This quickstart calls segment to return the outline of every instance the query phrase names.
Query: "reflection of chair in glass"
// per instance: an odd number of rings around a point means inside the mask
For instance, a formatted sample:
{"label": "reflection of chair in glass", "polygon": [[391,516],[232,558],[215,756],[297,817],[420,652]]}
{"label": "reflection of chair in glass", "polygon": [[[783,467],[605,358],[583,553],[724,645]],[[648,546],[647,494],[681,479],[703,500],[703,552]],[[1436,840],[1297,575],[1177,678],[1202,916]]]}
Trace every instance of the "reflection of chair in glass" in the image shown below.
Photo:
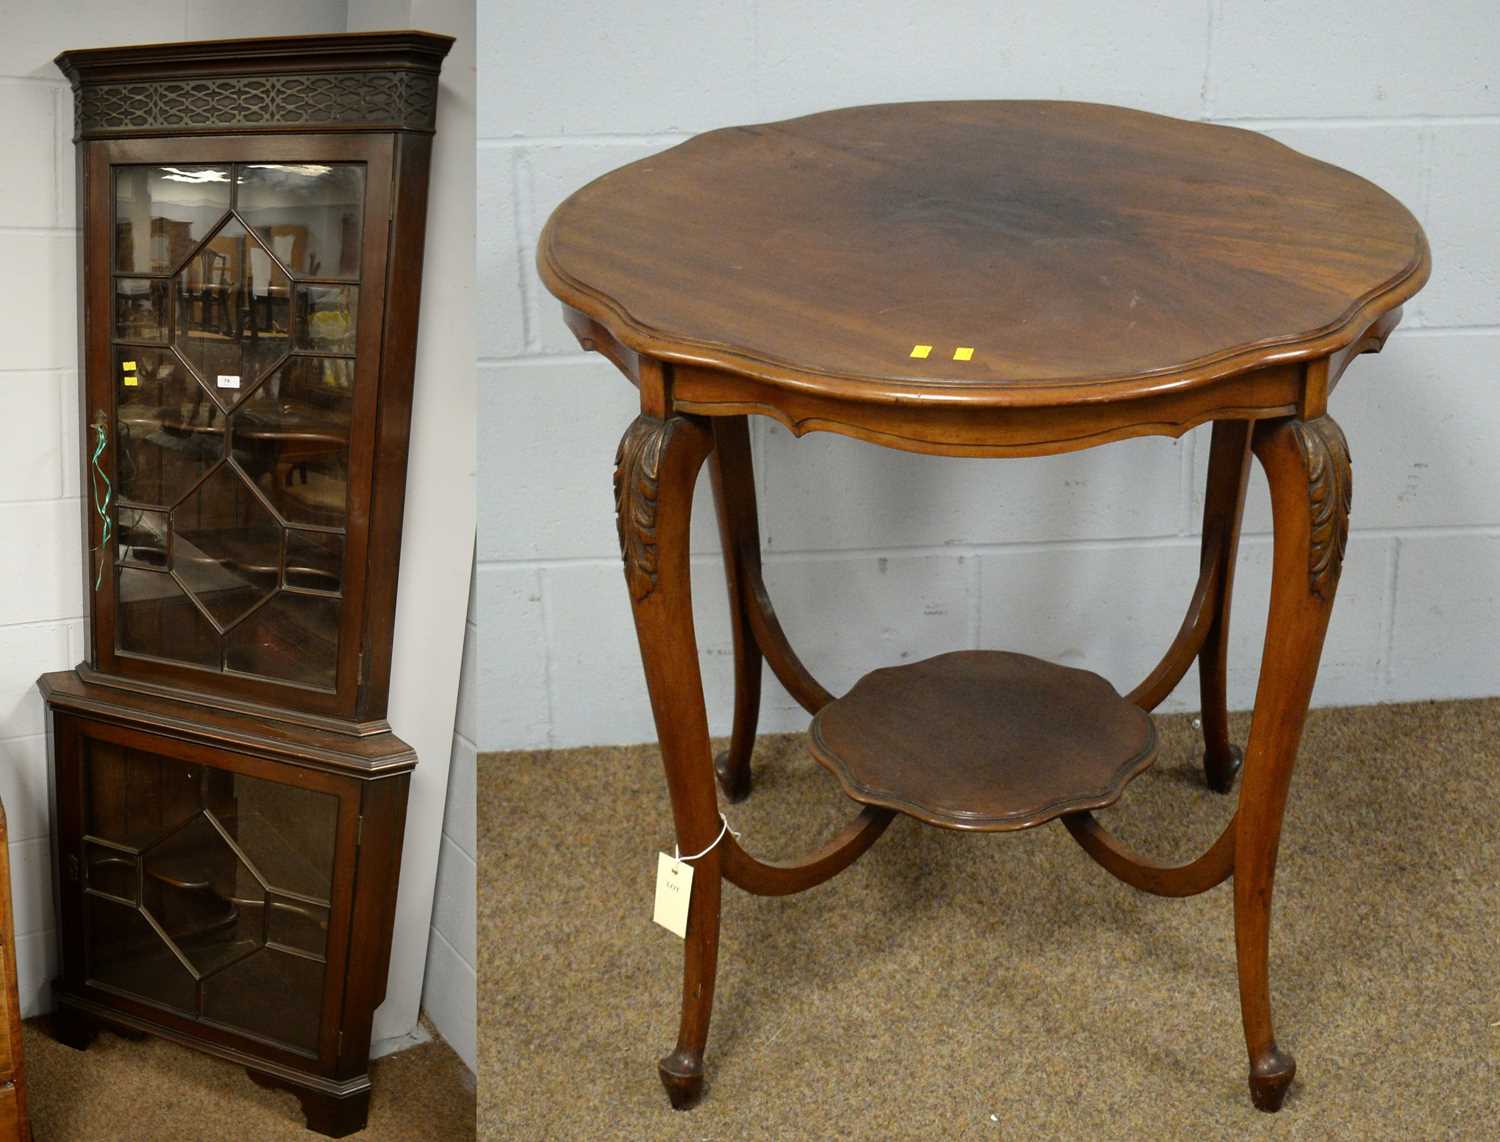
{"label": "reflection of chair in glass", "polygon": [[[246,250],[243,287],[246,304],[240,313],[240,324],[237,332],[240,340],[255,345],[263,334],[284,338],[289,337],[289,322],[290,302],[285,286],[279,283],[274,261],[252,238],[244,240]],[[257,288],[257,281],[264,281],[264,286]]]}
{"label": "reflection of chair in glass", "polygon": [[127,296],[123,325],[125,336],[150,340],[157,340],[157,317],[152,296],[148,293],[141,293]]}
{"label": "reflection of chair in glass", "polygon": [[127,500],[170,506],[223,452],[223,414],[199,383],[168,354],[146,350],[137,355],[139,387],[123,390],[116,418],[118,493]]}
{"label": "reflection of chair in glass", "polygon": [[196,298],[190,292],[187,324],[198,334],[211,332],[228,337],[234,336],[237,324],[233,310],[232,300],[237,301],[234,295],[232,270],[234,265],[229,254],[210,246],[204,248],[194,262],[197,280]]}
{"label": "reflection of chair in glass", "polygon": [[[257,481],[269,474],[272,489],[290,490],[298,479],[306,490],[297,497],[309,507],[325,506],[331,512],[341,512],[347,479],[346,455],[348,442],[347,391],[310,368],[280,370],[263,384],[262,400],[248,401],[236,418],[235,452],[245,470]],[[336,475],[331,502],[323,506],[316,503],[318,489],[312,486],[312,469]]]}
{"label": "reflection of chair in glass", "polygon": [[[217,403],[210,398],[204,388],[189,375],[185,387],[190,395],[188,399],[174,408],[165,405],[158,410],[153,427],[159,426],[160,432],[148,438],[157,446],[182,454],[196,462],[215,459],[222,453],[222,413]],[[161,365],[162,381],[170,381],[176,374],[176,365],[169,362]]]}
{"label": "reflection of chair in glass", "polygon": [[159,296],[151,287],[151,283],[145,283],[146,288],[140,288],[140,282],[116,281],[115,309],[118,337],[122,340],[159,341],[161,337],[161,327],[162,313],[158,310]]}

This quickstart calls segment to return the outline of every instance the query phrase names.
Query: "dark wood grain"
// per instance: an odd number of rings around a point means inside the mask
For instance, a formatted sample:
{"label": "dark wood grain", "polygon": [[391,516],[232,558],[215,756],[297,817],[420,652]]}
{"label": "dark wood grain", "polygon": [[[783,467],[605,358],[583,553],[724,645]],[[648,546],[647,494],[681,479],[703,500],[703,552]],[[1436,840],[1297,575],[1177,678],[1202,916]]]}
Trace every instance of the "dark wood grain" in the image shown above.
{"label": "dark wood grain", "polygon": [[1250,465],[1251,426],[1241,420],[1215,423],[1211,439],[1202,534],[1202,567],[1214,575],[1215,603],[1213,618],[1197,657],[1199,668],[1200,710],[1205,746],[1204,767],[1206,783],[1216,792],[1228,793],[1242,764],[1242,751],[1229,740],[1227,687],[1229,626],[1234,573]]}
{"label": "dark wood grain", "polygon": [[383,721],[388,702],[413,392],[432,140],[424,135],[402,134],[394,138],[391,214],[383,266],[385,295],[389,300],[380,355],[382,383],[368,413],[374,426],[371,484],[369,488],[369,543],[364,581],[365,607],[360,645],[365,648],[364,677],[357,680],[355,720],[362,722]]}
{"label": "dark wood grain", "polygon": [[1196,895],[1217,886],[1233,874],[1235,845],[1235,822],[1233,818],[1209,848],[1191,861],[1175,864],[1161,861],[1141,853],[1117,838],[1088,811],[1065,815],[1061,820],[1069,832],[1090,857],[1121,881],[1142,891],[1166,897],[1182,897]]}
{"label": "dark wood grain", "polygon": [[848,795],[858,802],[895,809],[931,824],[956,829],[997,832],[1032,827],[1068,813],[1105,807],[1117,801],[1129,781],[1151,766],[1157,739],[1149,715],[1125,700],[1100,675],[1008,652],[962,651],[866,674],[848,694],[825,707],[813,720],[810,737],[812,756],[837,776]]}
{"label": "dark wood grain", "polygon": [[724,878],[745,891],[756,895],[777,896],[798,893],[814,887],[841,872],[861,856],[883,833],[896,814],[893,810],[866,804],[848,824],[824,844],[801,859],[792,861],[763,861],[752,856],[741,847],[731,832],[719,843],[723,847],[722,870]]}
{"label": "dark wood grain", "polygon": [[[575,193],[553,215],[539,245],[538,266],[552,290],[638,353],[765,378],[783,386],[876,401],[904,393],[971,401],[1045,401],[1048,388],[1101,387],[1115,399],[1161,392],[1268,363],[1326,354],[1356,339],[1375,317],[1417,291],[1429,261],[1422,232],[1405,208],[1373,184],[1253,132],[1085,103],[978,102],[877,105],[710,133],[611,173]],[[909,356],[916,343],[934,346],[926,360]],[[972,361],[951,359],[961,345],[975,349]]]}
{"label": "dark wood grain", "polygon": [[138,727],[219,748],[242,749],[320,767],[367,776],[404,772],[414,767],[418,758],[410,746],[392,733],[356,736],[272,718],[257,717],[229,710],[211,711],[193,702],[88,682],[74,670],[43,674],[38,683],[45,701],[52,710],[84,715],[98,721]]}
{"label": "dark wood grain", "polygon": [[353,901],[349,920],[350,940],[344,1004],[338,1024],[342,1031],[336,1077],[345,1080],[364,1074],[368,1068],[370,1040],[374,1011],[385,999],[402,855],[410,778],[409,774],[402,774],[363,783],[360,790],[360,859],[353,882]]}
{"label": "dark wood grain", "polygon": [[750,612],[756,604],[751,584],[760,580],[761,549],[748,423],[745,417],[726,417],[714,421],[715,447],[709,465],[723,552],[730,609],[735,667],[735,702],[731,735],[727,748],[715,757],[715,768],[725,800],[736,803],[749,795],[751,784],[751,761],[760,704],[763,654],[756,638]]}

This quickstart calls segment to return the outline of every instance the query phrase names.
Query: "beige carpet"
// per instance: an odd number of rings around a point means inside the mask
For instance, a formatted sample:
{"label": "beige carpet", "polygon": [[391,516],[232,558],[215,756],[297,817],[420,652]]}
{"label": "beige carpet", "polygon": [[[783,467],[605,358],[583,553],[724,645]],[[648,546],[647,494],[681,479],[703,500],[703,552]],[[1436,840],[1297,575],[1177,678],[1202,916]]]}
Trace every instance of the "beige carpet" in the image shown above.
{"label": "beige carpet", "polygon": [[[239,1067],[156,1038],[128,1041],[105,1031],[83,1054],[57,1043],[46,1034],[44,1021],[33,1021],[24,1027],[24,1048],[30,1113],[36,1142],[264,1142],[314,1139],[304,1128],[299,1102],[293,1094],[259,1088]],[[370,1069],[374,1086],[368,1127],[349,1138],[372,1141],[474,1139],[475,1096],[472,1076],[451,1048],[438,1040],[375,1061]]]}
{"label": "beige carpet", "polygon": [[[804,896],[763,900],[726,887],[719,979],[703,1104],[685,1114],[670,1111],[654,1067],[675,1036],[681,943],[650,921],[656,849],[670,844],[670,820],[657,752],[649,746],[487,756],[480,764],[480,1136],[487,1139],[1112,1138],[1500,1138],[1500,700],[1319,711],[1310,716],[1284,835],[1273,926],[1272,977],[1280,1040],[1299,1060],[1299,1077],[1281,1114],[1268,1117],[1250,1107],[1236,993],[1229,885],[1188,901],[1146,897],[1117,882],[1086,858],[1058,824],[1015,835],[969,836],[927,828],[901,816],[861,862]],[[1162,720],[1163,755],[1105,818],[1127,839],[1164,857],[1187,858],[1212,839],[1233,808],[1202,785],[1189,721]],[[728,817],[756,855],[794,857],[850,814],[833,780],[806,757],[801,737],[764,738],[756,759],[757,791]]]}

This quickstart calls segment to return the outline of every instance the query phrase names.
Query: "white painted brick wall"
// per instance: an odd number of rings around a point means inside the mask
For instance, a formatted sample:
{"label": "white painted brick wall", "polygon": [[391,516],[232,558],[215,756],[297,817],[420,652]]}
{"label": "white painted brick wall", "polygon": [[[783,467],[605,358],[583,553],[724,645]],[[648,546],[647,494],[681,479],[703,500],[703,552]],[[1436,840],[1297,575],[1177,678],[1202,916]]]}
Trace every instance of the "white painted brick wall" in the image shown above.
{"label": "white painted brick wall", "polygon": [[[606,363],[580,353],[532,268],[536,238],[551,208],[587,180],[704,129],[863,102],[929,98],[1050,97],[1106,101],[1249,127],[1370,178],[1398,195],[1425,225],[1434,248],[1435,275],[1382,355],[1356,362],[1332,402],[1354,449],[1353,538],[1314,701],[1339,704],[1500,693],[1500,330],[1500,14],[1492,3],[1195,3],[944,4],[662,1],[621,22],[601,0],[480,5],[481,509],[478,602],[481,749],[641,741],[654,737],[615,546],[610,485],[614,447],[634,412],[634,392]],[[798,440],[763,420],[753,426],[769,584],[793,641],[826,685],[842,688],[868,668],[964,646],[1012,647],[1094,668],[1124,688],[1135,683],[1176,631],[1194,579],[1208,430],[1036,461],[956,461],[901,455],[823,434]],[[1231,701],[1242,708],[1252,700],[1266,608],[1270,547],[1264,478],[1254,472],[1232,630]],[[713,729],[727,732],[731,707],[729,636],[709,498],[700,494],[694,533],[695,606]],[[795,729],[807,719],[769,678],[761,727]],[[1192,674],[1169,702],[1174,710],[1197,707]]]}
{"label": "white painted brick wall", "polygon": [[477,642],[474,621],[477,596],[471,591],[457,714],[450,763],[437,876],[423,982],[422,1007],[442,1035],[474,1073],[477,1069],[476,822],[476,741],[478,737],[477,670],[473,649]]}
{"label": "white painted brick wall", "polygon": [[60,0],[54,3],[0,2],[0,136],[5,142],[5,174],[0,189],[0,346],[0,534],[8,538],[0,547],[0,796],[8,817],[19,987],[24,1016],[46,1009],[47,981],[56,969],[56,941],[52,918],[44,711],[34,683],[41,672],[71,667],[83,656],[81,514],[78,444],[73,115],[71,91],[50,60],[65,48],[263,33],[272,20],[288,33],[344,30],[346,0],[283,0],[252,6],[215,0]]}
{"label": "white painted brick wall", "polygon": [[[1458,0],[1437,4],[1415,4],[1408,0],[1335,0],[1313,5],[1296,0],[1214,0],[1208,34],[1210,57],[1205,88],[1206,108],[1213,117],[1291,117],[1316,119],[1340,116],[1468,116],[1500,113],[1500,87],[1493,81],[1497,30],[1494,5],[1484,0]],[[1128,5],[1120,5],[1114,14],[1128,20]]]}

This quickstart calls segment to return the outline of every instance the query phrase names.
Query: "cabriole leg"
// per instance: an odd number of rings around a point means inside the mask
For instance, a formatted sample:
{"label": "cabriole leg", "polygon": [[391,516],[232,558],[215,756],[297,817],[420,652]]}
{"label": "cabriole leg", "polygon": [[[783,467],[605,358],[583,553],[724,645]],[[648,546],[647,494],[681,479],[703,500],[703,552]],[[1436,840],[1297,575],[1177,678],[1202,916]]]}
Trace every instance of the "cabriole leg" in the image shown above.
{"label": "cabriole leg", "polygon": [[1268,972],[1270,906],[1280,831],[1289,783],[1324,640],[1347,540],[1351,487],[1349,452],[1341,430],[1329,416],[1309,421],[1289,420],[1262,422],[1254,431],[1254,450],[1268,476],[1274,522],[1274,563],[1267,633],[1238,809],[1234,877],[1236,944],[1243,1023],[1250,1063],[1249,1085],[1254,1104],[1263,1111],[1279,1110],[1296,1071],[1294,1058],[1278,1046],[1272,1025]]}
{"label": "cabriole leg", "polygon": [[751,626],[749,614],[751,573],[758,581],[761,555],[748,422],[744,415],[713,419],[715,446],[710,465],[728,588],[735,662],[735,694],[733,723],[729,747],[715,758],[715,768],[721,790],[729,803],[739,802],[749,795],[751,784],[751,764],[760,704],[763,658]]}
{"label": "cabriole leg", "polygon": [[1219,578],[1215,616],[1198,656],[1201,705],[1201,720],[1205,749],[1203,762],[1206,782],[1216,792],[1229,793],[1243,761],[1241,751],[1230,742],[1227,707],[1227,648],[1234,570],[1250,463],[1251,421],[1218,421],[1213,424],[1203,523],[1202,563],[1206,568],[1217,559]]}
{"label": "cabriole leg", "polygon": [[[703,422],[682,416],[662,420],[642,414],[626,431],[617,454],[615,480],[617,518],[625,573],[670,795],[678,846],[683,854],[699,853],[717,838],[719,823],[707,723],[692,615],[689,558],[689,525],[696,475],[713,447],[713,434]],[[722,849],[716,848],[695,862],[684,952],[683,1005],[676,1049],[659,1062],[660,1076],[674,1108],[687,1109],[702,1097],[704,1052],[712,1006],[718,944]]]}

